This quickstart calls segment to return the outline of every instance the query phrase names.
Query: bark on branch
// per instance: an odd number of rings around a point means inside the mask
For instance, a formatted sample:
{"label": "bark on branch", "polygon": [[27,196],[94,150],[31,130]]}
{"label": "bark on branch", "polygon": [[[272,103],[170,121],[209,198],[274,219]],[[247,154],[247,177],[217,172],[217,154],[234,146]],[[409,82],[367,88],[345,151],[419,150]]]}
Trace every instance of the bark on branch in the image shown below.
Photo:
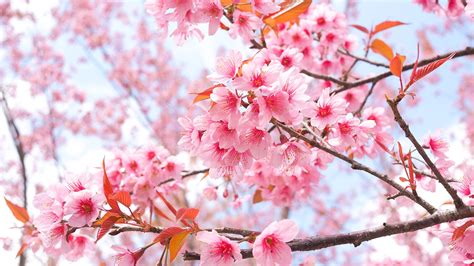
{"label": "bark on branch", "polygon": [[[351,244],[357,247],[362,243],[371,240],[387,236],[417,231],[423,229],[439,224],[458,220],[471,217],[474,217],[474,208],[470,207],[465,207],[465,208],[452,211],[446,211],[433,214],[426,217],[410,221],[391,224],[386,223],[382,226],[371,229],[342,234],[327,236],[316,236],[302,239],[298,239],[288,242],[288,244],[292,251],[309,251],[321,249],[329,247],[347,244]],[[200,254],[198,253],[186,251],[184,254],[184,260],[200,260]],[[241,251],[243,258],[249,258],[253,257],[252,250],[250,249],[245,249]]]}

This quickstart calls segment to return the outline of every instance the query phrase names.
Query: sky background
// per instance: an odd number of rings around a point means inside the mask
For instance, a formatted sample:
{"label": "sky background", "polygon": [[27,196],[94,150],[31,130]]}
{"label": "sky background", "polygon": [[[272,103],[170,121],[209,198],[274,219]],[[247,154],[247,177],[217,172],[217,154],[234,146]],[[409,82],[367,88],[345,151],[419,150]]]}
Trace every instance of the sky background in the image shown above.
{"label": "sky background", "polygon": [[[422,12],[421,7],[407,0],[367,0],[358,2],[359,17],[355,20],[348,23],[355,23],[369,27],[385,20],[397,20],[409,23],[409,25],[392,29],[388,34],[381,34],[382,39],[387,41],[398,52],[407,56],[407,62],[412,62],[416,57],[416,48],[418,41],[416,34],[417,30],[429,25],[443,23],[441,19],[435,15]],[[415,135],[420,137],[425,136],[427,132],[433,132],[442,127],[446,133],[463,138],[459,135],[463,125],[459,123],[460,115],[454,108],[457,100],[457,91],[459,78],[462,73],[473,72],[474,68],[472,60],[462,72],[447,71],[452,66],[448,63],[437,72],[441,78],[441,82],[435,85],[424,88],[420,96],[424,101],[416,107],[411,108],[407,114],[410,121],[415,122],[413,129]],[[233,49],[241,51],[245,50],[246,46],[239,42],[231,39],[223,31],[219,31],[215,36],[207,37],[203,41],[191,40],[187,41],[183,46],[179,46],[170,38],[164,41],[174,57],[173,63],[180,67],[189,79],[198,78],[204,69],[212,72],[217,52],[222,49]],[[79,139],[60,150],[63,165],[71,172],[79,171],[87,167],[95,166],[108,151],[92,148],[96,146],[87,139]],[[432,45],[439,54],[473,45],[472,33],[474,29],[472,24],[461,27],[446,36],[439,36],[429,35]],[[333,167],[324,173],[329,178],[329,185],[339,193],[343,193],[354,187],[363,187],[368,176],[361,174],[349,174],[341,176],[338,168]],[[112,92],[110,85],[101,73],[93,66],[85,66],[78,70],[77,81],[93,90],[100,91],[99,98]],[[2,201],[0,205],[0,214],[3,218],[0,228],[0,237],[10,237],[18,240],[18,234],[8,227],[15,223]],[[390,248],[393,244],[393,240],[385,238],[371,242],[380,248],[378,256],[383,257],[390,256],[394,257],[403,256],[406,250],[395,250]],[[44,14],[58,1],[30,0],[31,8],[38,15]],[[26,32],[48,27],[50,20],[47,16],[43,16],[35,26],[18,24],[17,30]],[[452,143],[451,153],[455,159],[460,160],[469,156],[461,143]],[[16,246],[13,253],[0,250],[4,265],[15,265]],[[305,222],[307,211],[303,209],[291,214],[291,218],[300,221],[305,227],[309,227],[311,223]],[[361,63],[357,70],[361,73],[379,73],[387,71],[382,68],[375,68],[365,67]],[[141,6],[143,1],[121,1],[132,7]],[[335,8],[342,11],[345,6],[345,1],[334,1]],[[45,176],[52,176],[53,166],[42,169]],[[362,229],[362,224],[352,223],[348,230]],[[0,120],[0,130],[6,130],[6,124],[2,116]],[[64,53],[69,55],[77,52],[65,48]],[[379,61],[383,61],[382,57],[374,54],[373,59]],[[354,29],[353,33],[361,40],[362,35]],[[12,1],[23,9],[22,1]],[[55,178],[44,178],[45,182],[54,182]],[[362,202],[370,198],[370,194],[365,198],[357,199]],[[360,209],[368,207],[370,203],[365,203]],[[466,38],[466,34],[471,34],[470,41]],[[395,86],[396,81],[393,77],[391,81]],[[25,90],[29,87],[25,84]]]}

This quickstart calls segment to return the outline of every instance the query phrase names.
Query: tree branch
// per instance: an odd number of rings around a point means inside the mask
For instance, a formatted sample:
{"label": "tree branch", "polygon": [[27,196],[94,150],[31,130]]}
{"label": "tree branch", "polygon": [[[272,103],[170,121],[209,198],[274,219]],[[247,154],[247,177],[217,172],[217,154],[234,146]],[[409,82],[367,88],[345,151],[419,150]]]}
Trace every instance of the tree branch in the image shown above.
{"label": "tree branch", "polygon": [[461,198],[457,194],[456,190],[452,187],[449,184],[431,160],[427,154],[424,149],[417,140],[412,133],[408,125],[403,118],[402,118],[397,106],[398,102],[388,99],[387,98],[387,102],[391,109],[394,115],[395,120],[404,132],[406,137],[410,140],[415,147],[418,152],[439,181],[450,195],[454,202],[456,208],[462,208],[465,206]]}
{"label": "tree branch", "polygon": [[[311,77],[318,79],[330,81],[342,87],[334,91],[334,95],[335,94],[345,91],[354,87],[357,87],[368,83],[372,83],[377,82],[392,75],[393,74],[389,71],[370,78],[368,78],[353,82],[349,82],[343,81],[333,77],[317,74],[306,70],[302,70],[301,73],[305,74]],[[436,56],[428,59],[422,60],[418,62],[418,68],[441,59],[447,57],[453,53],[453,51],[445,54]],[[474,47],[466,47],[465,49],[456,51],[454,52],[455,54],[452,58],[462,57],[470,55],[474,55]],[[402,71],[412,70],[415,64],[413,63],[403,67]]]}
{"label": "tree branch", "polygon": [[393,187],[403,195],[409,198],[413,201],[418,204],[431,214],[435,212],[436,208],[424,200],[416,196],[412,193],[406,190],[400,185],[386,175],[378,172],[370,167],[364,165],[357,161],[335,151],[313,140],[312,140],[297,132],[293,129],[283,124],[275,119],[273,118],[271,122],[281,128],[293,137],[305,141],[313,147],[315,147],[328,153],[350,164],[352,169],[359,170],[366,172],[374,176]]}
{"label": "tree branch", "polygon": [[[357,247],[362,243],[371,240],[387,236],[411,232],[426,228],[443,223],[450,222],[470,217],[474,217],[474,208],[470,207],[466,207],[458,210],[440,212],[426,217],[414,220],[392,224],[383,223],[385,225],[371,229],[342,234],[338,234],[330,236],[316,236],[303,239],[296,239],[287,243],[293,251],[308,251],[317,250],[329,247],[347,244],[351,244]],[[200,260],[200,254],[198,253],[186,251],[184,254],[184,260]],[[241,252],[243,258],[249,258],[253,257],[252,250],[250,249],[244,249]]]}

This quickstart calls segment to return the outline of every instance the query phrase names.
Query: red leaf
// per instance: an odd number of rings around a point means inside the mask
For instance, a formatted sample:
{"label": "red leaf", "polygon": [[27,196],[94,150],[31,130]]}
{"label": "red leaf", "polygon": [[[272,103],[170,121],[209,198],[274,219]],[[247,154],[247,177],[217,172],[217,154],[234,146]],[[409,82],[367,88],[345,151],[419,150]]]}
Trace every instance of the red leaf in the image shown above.
{"label": "red leaf", "polygon": [[214,85],[210,87],[204,91],[203,91],[199,93],[195,93],[198,95],[194,98],[193,103],[193,104],[201,101],[209,99],[211,94],[212,94],[213,89],[219,87],[225,87],[225,85],[220,83],[215,85]]}
{"label": "red leaf", "polygon": [[199,209],[193,208],[181,208],[177,211],[176,216],[176,221],[179,221],[183,219],[193,220],[193,222],[199,213]]}
{"label": "red leaf", "polygon": [[361,31],[367,34],[369,33],[369,30],[366,28],[360,25],[355,24],[351,24],[353,25],[349,25],[352,27],[359,30],[360,31]]}
{"label": "red leaf", "polygon": [[176,216],[177,211],[176,210],[171,204],[160,192],[156,191],[157,194],[165,204],[172,213]]}
{"label": "red leaf", "polygon": [[166,220],[172,221],[172,219],[170,218],[158,208],[156,207],[154,207],[154,211],[160,216],[163,218],[168,219]]}
{"label": "red leaf", "polygon": [[[95,221],[94,220],[93,226],[98,227],[102,225],[107,219],[113,216],[114,217],[120,218],[120,215],[114,212],[106,212],[101,218]],[[120,220],[124,220],[122,217]],[[119,222],[118,220],[117,223]]]}
{"label": "red leaf", "polygon": [[186,229],[179,227],[170,227],[163,230],[163,231],[159,233],[157,237],[156,236],[153,242],[155,243],[159,243],[158,242],[163,244],[165,241],[166,240],[177,234],[187,230],[188,229]]}
{"label": "red leaf", "polygon": [[402,25],[406,25],[407,24],[399,21],[385,21],[376,25],[372,33],[374,35],[377,33],[391,28],[394,27]]}
{"label": "red leaf", "polygon": [[275,30],[278,23],[284,23],[290,21],[297,20],[298,16],[305,12],[311,4],[313,2],[310,0],[286,0],[280,4],[281,9],[277,12],[268,16],[266,16],[263,20],[266,25]]}
{"label": "red leaf", "polygon": [[16,255],[16,257],[18,257],[22,255],[28,246],[26,243],[22,243],[22,244]]}
{"label": "red leaf", "polygon": [[468,221],[462,225],[458,227],[453,231],[452,240],[453,241],[454,241],[462,237],[467,229],[471,226],[474,225],[474,220],[470,220]]}
{"label": "red leaf", "polygon": [[129,193],[130,192],[123,191],[119,191],[110,197],[112,198],[110,199],[115,200],[121,203],[127,207],[130,207],[131,203],[131,197]]}
{"label": "red leaf", "polygon": [[447,57],[444,58],[431,63],[417,70],[413,76],[412,80],[409,82],[412,84],[424,77],[433,71],[438,68],[446,62],[454,57],[455,53],[453,53]]}
{"label": "red leaf", "polygon": [[379,39],[375,39],[372,43],[370,47],[374,52],[379,54],[383,56],[388,60],[391,61],[394,55],[392,49],[386,43]]}
{"label": "red leaf", "polygon": [[399,177],[400,181],[405,182],[409,182],[409,180],[404,177]]}
{"label": "red leaf", "polygon": [[390,70],[392,74],[398,77],[401,77],[401,75],[403,67],[403,63],[405,60],[405,56],[404,56],[397,54],[390,62]]}
{"label": "red leaf", "polygon": [[28,213],[26,209],[15,204],[10,201],[5,197],[6,198],[4,198],[8,207],[14,216],[17,220],[23,223],[25,223],[29,221],[29,217]]}
{"label": "red leaf", "polygon": [[112,209],[113,210],[118,213],[121,213],[120,209],[116,200],[112,199],[111,197],[113,193],[113,189],[107,175],[105,165],[105,157],[102,162],[103,174],[103,188],[104,194],[108,203]]}
{"label": "red leaf", "polygon": [[408,170],[410,186],[413,191],[416,190],[416,181],[414,173],[414,169],[412,160],[411,155],[411,153],[408,153],[408,160],[407,158],[408,164]]}
{"label": "red leaf", "polygon": [[98,231],[96,240],[95,242],[99,241],[112,227],[119,218],[120,217],[114,216],[110,216],[104,221]]}

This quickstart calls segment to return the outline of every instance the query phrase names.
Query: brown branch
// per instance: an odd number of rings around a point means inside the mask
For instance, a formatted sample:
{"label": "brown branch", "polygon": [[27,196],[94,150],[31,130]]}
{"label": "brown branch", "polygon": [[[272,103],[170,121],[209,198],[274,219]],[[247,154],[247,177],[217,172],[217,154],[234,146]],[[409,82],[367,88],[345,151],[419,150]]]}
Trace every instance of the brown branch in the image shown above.
{"label": "brown branch", "polygon": [[[387,236],[417,231],[426,228],[443,223],[450,222],[470,217],[474,217],[474,208],[470,207],[466,207],[458,210],[440,212],[426,217],[410,221],[391,224],[385,223],[382,226],[371,229],[342,234],[327,236],[316,236],[303,239],[296,239],[287,243],[293,251],[308,251],[317,250],[329,247],[347,244],[351,244],[357,247],[362,243],[371,240]],[[198,253],[186,251],[184,254],[184,260],[200,260],[200,254]],[[249,258],[253,257],[252,250],[250,249],[243,249],[241,252],[243,258]]]}
{"label": "brown branch", "polygon": [[[184,179],[191,176],[199,174],[208,172],[210,170],[208,169],[201,169],[203,170],[198,170],[187,173],[182,175],[181,178]],[[158,184],[158,186],[160,186],[167,183],[171,182],[176,179],[173,178],[170,178]]]}
{"label": "brown branch", "polygon": [[339,50],[338,52],[342,54],[353,58],[357,60],[357,61],[361,61],[375,66],[380,67],[389,68],[389,65],[383,63],[372,61],[366,58],[357,56],[352,54],[347,51],[345,51]]}
{"label": "brown branch", "polygon": [[[23,145],[21,141],[21,136],[17,126],[11,113],[11,109],[9,107],[3,88],[0,87],[0,93],[2,105],[3,112],[7,122],[10,135],[14,144],[17,154],[19,158],[20,166],[20,170],[22,179],[23,189],[23,207],[27,210],[28,203],[27,194],[28,178],[26,170],[25,159],[25,153]],[[19,266],[23,266],[26,265],[26,253],[21,253],[19,261]]]}
{"label": "brown branch", "polygon": [[461,198],[457,194],[456,190],[452,187],[449,184],[426,153],[424,149],[417,140],[412,133],[408,125],[402,117],[398,109],[398,102],[392,101],[394,100],[387,99],[387,103],[388,103],[394,115],[395,120],[404,132],[406,137],[410,140],[415,147],[418,152],[439,181],[450,195],[454,202],[456,208],[462,208],[465,206]]}
{"label": "brown branch", "polygon": [[[305,74],[311,77],[318,79],[330,81],[342,87],[334,91],[334,95],[335,94],[345,91],[354,87],[357,87],[368,83],[372,83],[377,82],[392,75],[393,74],[389,71],[370,78],[368,78],[353,82],[348,82],[329,76],[317,74],[306,70],[302,70],[301,73]],[[418,62],[418,68],[446,57],[450,56],[453,52],[450,52],[445,54],[436,56],[428,59],[422,60]],[[455,54],[452,58],[462,57],[472,55],[474,55],[474,47],[466,47],[465,49],[456,51],[454,52]],[[413,63],[403,67],[402,71],[412,70],[415,64]]]}
{"label": "brown branch", "polygon": [[360,106],[355,113],[356,115],[360,115],[362,111],[368,100],[368,99],[371,95],[377,83],[378,82],[374,82],[370,88],[363,101]]}
{"label": "brown branch", "polygon": [[[343,84],[342,87],[334,92],[336,94],[347,90],[351,88],[360,86],[365,84],[379,81],[387,77],[392,76],[392,73],[389,71],[386,72],[373,77],[357,81],[356,82]],[[422,60],[418,62],[418,67],[421,67],[436,61],[450,56],[453,52],[450,52],[445,54],[436,56],[428,59]],[[465,49],[456,51],[454,52],[455,54],[453,58],[463,57],[465,56],[474,55],[474,47],[466,47]],[[415,64],[413,63],[403,67],[402,71],[412,70]]]}
{"label": "brown branch", "polygon": [[324,151],[350,164],[353,170],[360,170],[368,173],[376,177],[382,181],[388,184],[405,196],[409,198],[413,201],[418,204],[431,214],[435,212],[436,208],[424,200],[416,196],[412,193],[404,189],[402,186],[391,179],[385,174],[380,173],[373,169],[357,161],[335,151],[327,147],[322,145],[318,142],[310,139],[303,135],[297,132],[293,129],[283,124],[275,119],[273,118],[271,122],[281,128],[293,137],[304,141],[312,146]]}

